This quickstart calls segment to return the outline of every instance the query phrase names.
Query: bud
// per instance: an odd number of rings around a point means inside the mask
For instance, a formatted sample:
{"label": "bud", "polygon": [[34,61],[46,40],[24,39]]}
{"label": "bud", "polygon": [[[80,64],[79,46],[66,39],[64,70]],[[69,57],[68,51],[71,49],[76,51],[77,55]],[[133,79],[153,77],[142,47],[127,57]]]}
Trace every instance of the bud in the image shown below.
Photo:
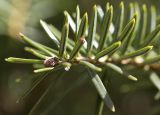
{"label": "bud", "polygon": [[43,63],[45,67],[53,67],[58,64],[59,60],[57,57],[53,57],[45,59]]}

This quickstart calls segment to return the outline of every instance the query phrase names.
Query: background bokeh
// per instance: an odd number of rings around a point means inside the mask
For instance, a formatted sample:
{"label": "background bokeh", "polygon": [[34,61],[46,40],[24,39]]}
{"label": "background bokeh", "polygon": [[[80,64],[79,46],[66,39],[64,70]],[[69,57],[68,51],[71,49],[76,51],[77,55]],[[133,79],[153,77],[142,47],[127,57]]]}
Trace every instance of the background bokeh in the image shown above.
{"label": "background bokeh", "polygon": [[[98,4],[105,8],[106,2],[110,2],[116,9],[116,5],[120,3],[120,0],[24,0],[0,0],[0,115],[27,115],[28,113],[40,96],[45,90],[47,86],[48,82],[47,80],[43,82],[22,102],[17,104],[16,102],[17,98],[21,96],[26,90],[30,88],[33,83],[42,74],[34,74],[32,71],[33,69],[31,65],[12,64],[4,61],[5,58],[10,56],[31,58],[33,56],[25,52],[23,49],[25,45],[18,36],[19,31],[23,33],[32,39],[45,44],[52,47],[50,40],[40,25],[39,20],[42,19],[49,23],[55,25],[60,31],[63,23],[63,11],[66,10],[70,13],[74,12],[77,4],[79,4],[82,14],[86,11],[90,14],[91,9],[94,4]],[[160,101],[153,99],[158,90],[157,89],[150,80],[147,71],[143,71],[138,68],[129,72],[137,75],[140,81],[134,82],[120,76],[115,73],[108,72],[107,88],[114,103],[117,111],[114,113],[110,112],[106,107],[104,110],[104,114],[113,115],[160,115]],[[65,98],[59,102],[59,104],[54,108],[54,103],[59,98],[55,97],[62,92],[68,87],[76,81],[76,79],[80,79],[82,77],[87,77],[87,76],[82,67],[77,67],[72,70],[63,74],[61,80],[57,83],[55,88],[48,96],[42,107],[46,110],[48,115],[94,115],[95,109],[96,96],[97,96],[96,92],[90,81],[86,79],[82,79],[82,83],[75,89],[70,89]],[[148,6],[155,5],[157,9],[158,14],[160,10],[160,0],[123,0],[126,6],[130,2],[137,2],[140,4],[146,3]],[[57,73],[47,75],[48,79],[52,79],[54,77],[60,75]]]}

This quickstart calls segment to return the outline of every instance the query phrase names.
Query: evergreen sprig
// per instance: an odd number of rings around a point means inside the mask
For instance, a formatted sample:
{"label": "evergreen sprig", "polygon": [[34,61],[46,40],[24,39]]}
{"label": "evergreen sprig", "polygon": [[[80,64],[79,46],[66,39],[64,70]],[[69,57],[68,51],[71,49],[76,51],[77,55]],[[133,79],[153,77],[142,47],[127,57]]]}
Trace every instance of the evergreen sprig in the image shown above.
{"label": "evergreen sprig", "polygon": [[[32,46],[33,48],[26,47],[25,50],[30,53],[36,56],[41,59],[29,59],[10,57],[4,60],[13,63],[18,63],[39,64],[43,65],[43,68],[36,68],[33,72],[37,73],[55,70],[59,68],[64,68],[65,71],[69,71],[70,67],[74,64],[81,65],[85,66],[89,76],[101,98],[111,111],[115,111],[115,108],[103,82],[99,76],[99,74],[110,68],[113,71],[125,76],[130,79],[136,81],[137,78],[127,73],[123,70],[122,66],[126,66],[131,64],[135,67],[139,66],[143,67],[147,65],[153,67],[155,62],[159,62],[160,58],[158,51],[154,46],[156,46],[155,42],[159,36],[160,32],[160,26],[156,22],[156,9],[152,5],[148,11],[145,4],[141,6],[136,3],[129,3],[129,10],[125,10],[126,8],[123,2],[121,2],[118,8],[114,8],[108,2],[104,11],[103,11],[101,7],[94,4],[91,17],[89,18],[86,12],[81,19],[80,14],[80,10],[78,5],[76,11],[76,15],[74,18],[66,11],[64,12],[65,18],[64,24],[61,33],[57,28],[52,25],[40,20],[40,22],[45,31],[52,40],[57,47],[58,48],[54,49],[36,42],[31,39],[20,33],[20,37],[28,44]],[[151,49],[157,56],[148,59]],[[70,38],[69,29],[71,29],[75,35],[75,38]],[[101,115],[102,107],[103,104],[98,104],[101,105],[98,115]],[[119,12],[115,15],[113,15],[115,11]],[[136,60],[140,60],[143,59],[140,63]],[[129,13],[129,16],[125,15]],[[112,30],[114,27],[114,31]]]}

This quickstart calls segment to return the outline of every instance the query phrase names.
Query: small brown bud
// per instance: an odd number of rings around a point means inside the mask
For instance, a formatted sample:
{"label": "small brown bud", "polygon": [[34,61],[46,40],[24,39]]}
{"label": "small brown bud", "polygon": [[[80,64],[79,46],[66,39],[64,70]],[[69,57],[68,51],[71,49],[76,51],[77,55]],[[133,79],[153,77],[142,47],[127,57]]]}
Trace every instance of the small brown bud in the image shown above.
{"label": "small brown bud", "polygon": [[57,57],[50,57],[52,58],[45,59],[43,63],[45,67],[53,67],[58,64],[59,60]]}
{"label": "small brown bud", "polygon": [[86,41],[85,38],[83,36],[80,38],[80,41],[83,45]]}

